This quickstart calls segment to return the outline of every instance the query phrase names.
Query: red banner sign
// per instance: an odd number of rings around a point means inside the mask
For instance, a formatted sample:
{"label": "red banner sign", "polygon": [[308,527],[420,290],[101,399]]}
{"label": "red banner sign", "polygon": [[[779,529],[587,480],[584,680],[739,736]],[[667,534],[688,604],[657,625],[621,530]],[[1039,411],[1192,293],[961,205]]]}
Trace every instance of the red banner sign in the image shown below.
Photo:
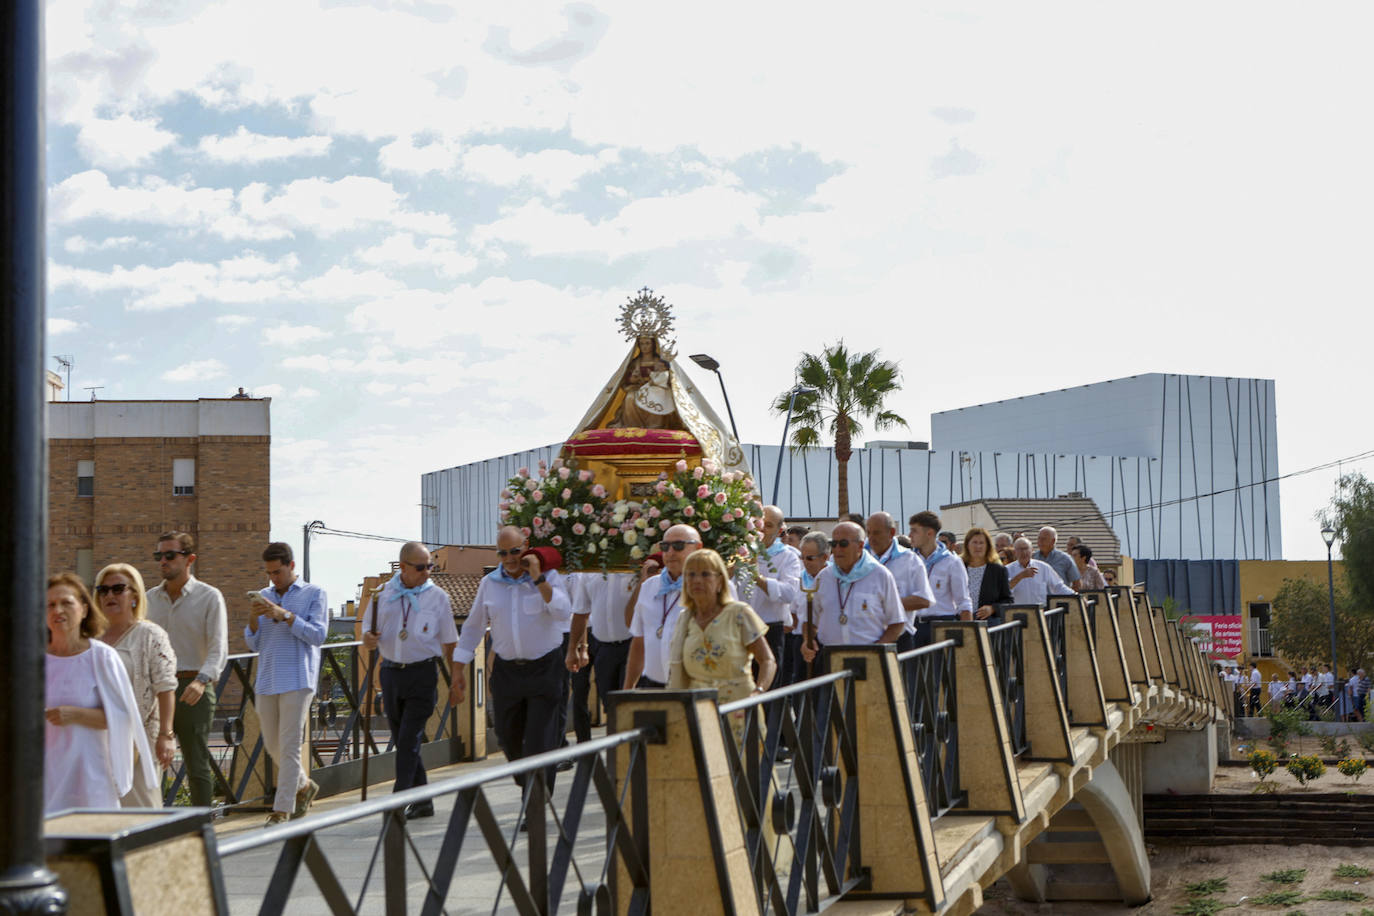
{"label": "red banner sign", "polygon": [[1188,615],[1180,621],[1191,628],[1196,636],[1202,640],[1203,649],[1214,659],[1237,658],[1243,651],[1243,618],[1238,615]]}

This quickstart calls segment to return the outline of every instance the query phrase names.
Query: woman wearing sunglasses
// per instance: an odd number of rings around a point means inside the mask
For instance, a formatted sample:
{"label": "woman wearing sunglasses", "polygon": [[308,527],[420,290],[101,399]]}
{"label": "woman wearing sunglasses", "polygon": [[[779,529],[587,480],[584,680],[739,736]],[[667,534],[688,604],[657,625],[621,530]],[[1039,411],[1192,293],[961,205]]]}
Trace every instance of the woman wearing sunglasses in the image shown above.
{"label": "woman wearing sunglasses", "polygon": [[122,807],[149,808],[162,806],[161,770],[171,765],[174,751],[173,721],[176,686],[176,658],[166,631],[145,618],[147,601],[143,580],[137,569],[127,564],[111,564],[96,575],[95,600],[109,624],[100,639],[117,652],[129,675],[142,724],[154,753],[156,779],[150,783],[143,778],[143,767],[135,767],[133,786],[120,800]]}

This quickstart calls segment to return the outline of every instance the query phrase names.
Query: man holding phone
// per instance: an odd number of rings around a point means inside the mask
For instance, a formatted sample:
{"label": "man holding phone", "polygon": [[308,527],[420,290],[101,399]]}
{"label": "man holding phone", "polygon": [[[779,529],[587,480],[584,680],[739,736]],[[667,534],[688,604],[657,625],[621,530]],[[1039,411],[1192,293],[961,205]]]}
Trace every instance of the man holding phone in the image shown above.
{"label": "man holding phone", "polygon": [[[388,581],[385,588],[375,593],[361,641],[368,650],[381,649],[380,678],[384,707],[395,741],[396,763],[393,793],[428,783],[420,752],[426,724],[438,701],[438,670],[435,663],[454,665],[449,699],[455,706],[462,693],[452,655],[459,638],[449,597],[429,579],[434,568],[429,550],[420,542],[410,541],[401,548],[399,573]],[[432,801],[409,804],[404,812],[407,819],[434,816]]]}
{"label": "man holding phone", "polygon": [[227,611],[221,591],[197,579],[190,570],[196,559],[194,537],[184,532],[170,531],[160,535],[153,555],[164,581],[147,592],[147,619],[167,631],[178,665],[175,709],[172,727],[181,748],[192,805],[209,808],[213,802],[214,784],[208,738],[216,707],[216,685],[227,659]]}

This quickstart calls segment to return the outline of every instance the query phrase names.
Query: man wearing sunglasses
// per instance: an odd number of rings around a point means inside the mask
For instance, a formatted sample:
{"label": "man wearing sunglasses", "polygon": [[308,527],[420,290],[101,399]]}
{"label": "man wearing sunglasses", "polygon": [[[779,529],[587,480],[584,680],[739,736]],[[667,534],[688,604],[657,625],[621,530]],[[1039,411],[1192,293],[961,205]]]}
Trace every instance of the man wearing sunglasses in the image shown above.
{"label": "man wearing sunglasses", "polygon": [[[863,527],[853,522],[843,522],[835,526],[831,541],[832,563],[822,568],[816,578],[816,590],[813,600],[818,641],[822,646],[894,643],[907,627],[907,617],[893,575],[865,547]],[[817,649],[805,642],[802,649],[804,659],[810,662],[817,656]]]}
{"label": "man wearing sunglasses", "polygon": [[[499,531],[497,538],[498,567],[482,579],[470,613],[461,630],[454,655],[453,676],[454,702],[462,702],[465,694],[467,664],[472,662],[489,626],[494,656],[490,679],[491,696],[497,734],[506,757],[512,761],[560,747],[565,719],[560,708],[566,698],[567,673],[563,650],[565,630],[571,619],[572,607],[565,583],[555,570],[545,571],[537,553],[526,554],[526,539],[521,529],[507,526]],[[546,784],[552,789],[555,773],[551,766],[546,772]]]}
{"label": "man wearing sunglasses", "polygon": [[799,664],[784,650],[785,634],[794,631],[792,610],[798,595],[802,565],[799,551],[785,543],[781,536],[785,521],[781,508],[769,505],[763,508],[763,535],[753,590],[748,597],[748,602],[768,627],[765,637],[779,665],[779,675],[773,683],[780,688],[792,682]]}
{"label": "man wearing sunglasses", "polygon": [[[428,783],[421,755],[424,729],[438,701],[438,664],[456,665],[452,659],[458,636],[449,596],[430,579],[434,567],[429,550],[420,542],[410,541],[399,550],[399,570],[373,598],[362,638],[365,648],[381,650],[380,675],[384,709],[396,743],[394,793]],[[404,812],[408,820],[435,815],[432,801],[409,804]],[[448,700],[455,706],[459,695],[457,673],[454,669]]]}
{"label": "man wearing sunglasses", "polygon": [[227,611],[221,591],[197,579],[190,570],[196,559],[192,535],[172,530],[159,536],[154,554],[163,581],[147,592],[147,618],[167,631],[177,662],[177,685],[173,730],[181,748],[192,805],[206,808],[212,806],[214,784],[208,738],[216,707],[215,685],[227,660]]}
{"label": "man wearing sunglasses", "polygon": [[896,520],[887,512],[881,511],[869,516],[865,525],[868,538],[867,550],[894,575],[903,606],[908,616],[908,628],[897,641],[898,652],[916,648],[915,633],[916,614],[932,605],[934,598],[925,567],[915,551],[904,547],[896,541],[897,527]]}
{"label": "man wearing sunglasses", "polygon": [[632,613],[630,627],[632,640],[622,689],[665,687],[668,675],[668,655],[672,634],[678,617],[682,611],[682,573],[687,557],[701,546],[700,534],[688,524],[670,526],[660,542],[664,567],[660,573],[655,562],[647,561],[642,569],[639,586],[631,596]]}

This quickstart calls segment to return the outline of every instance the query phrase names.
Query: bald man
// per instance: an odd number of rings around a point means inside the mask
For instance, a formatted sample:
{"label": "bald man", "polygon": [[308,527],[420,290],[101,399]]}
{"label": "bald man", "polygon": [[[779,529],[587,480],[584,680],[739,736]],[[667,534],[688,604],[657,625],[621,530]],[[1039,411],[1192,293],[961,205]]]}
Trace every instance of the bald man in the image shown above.
{"label": "bald man", "polygon": [[790,683],[789,677],[795,674],[796,664],[788,661],[784,652],[785,634],[793,628],[793,608],[799,593],[799,581],[802,569],[799,551],[787,545],[781,538],[785,520],[780,507],[770,505],[763,508],[763,534],[753,589],[748,596],[748,602],[768,628],[765,638],[779,664],[778,675],[773,684],[780,687]]}
{"label": "bald man", "polygon": [[[466,671],[490,626],[494,658],[490,678],[490,694],[498,737],[508,760],[516,760],[560,747],[564,720],[559,707],[565,700],[564,634],[573,610],[564,583],[556,571],[544,571],[538,555],[526,553],[526,539],[519,528],[505,526],[497,535],[498,567],[481,580],[469,617],[463,626],[455,653],[454,678],[458,703],[463,699]],[[553,766],[546,770],[546,786],[553,788],[555,774]]]}
{"label": "bald man", "polygon": [[[864,529],[853,522],[842,522],[834,528],[830,542],[832,562],[820,570],[816,578],[817,589],[812,603],[816,618],[817,638],[822,646],[886,643],[894,643],[908,626],[906,611],[902,604],[894,576],[865,549]],[[816,650],[805,641],[801,650],[808,663],[816,657]]]}
{"label": "bald man", "polygon": [[880,511],[870,516],[865,525],[868,541],[866,549],[893,574],[904,609],[907,613],[909,627],[898,640],[898,651],[906,651],[915,647],[916,614],[932,605],[934,598],[925,566],[915,551],[904,547],[896,542],[897,522],[889,513]]}
{"label": "bald man", "polygon": [[[396,746],[394,793],[428,783],[420,752],[425,727],[438,699],[438,664],[452,664],[452,677],[448,700],[455,704],[461,693],[457,662],[451,662],[458,637],[449,596],[429,580],[434,567],[429,549],[414,540],[401,547],[399,570],[374,597],[372,606],[365,618],[364,647],[381,650],[380,677],[384,708]],[[434,816],[432,801],[410,804],[405,811],[407,819]]]}
{"label": "bald man", "polygon": [[642,568],[639,586],[632,595],[629,607],[631,645],[622,689],[665,687],[668,675],[668,655],[672,633],[682,609],[682,574],[687,556],[701,547],[700,535],[691,525],[670,526],[659,543],[664,565],[661,572],[656,562],[647,560]]}
{"label": "bald man", "polygon": [[1075,591],[1081,588],[1080,577],[1077,566],[1070,555],[1057,548],[1057,530],[1051,526],[1044,526],[1037,532],[1037,549],[1032,558],[1048,563],[1065,583]]}

